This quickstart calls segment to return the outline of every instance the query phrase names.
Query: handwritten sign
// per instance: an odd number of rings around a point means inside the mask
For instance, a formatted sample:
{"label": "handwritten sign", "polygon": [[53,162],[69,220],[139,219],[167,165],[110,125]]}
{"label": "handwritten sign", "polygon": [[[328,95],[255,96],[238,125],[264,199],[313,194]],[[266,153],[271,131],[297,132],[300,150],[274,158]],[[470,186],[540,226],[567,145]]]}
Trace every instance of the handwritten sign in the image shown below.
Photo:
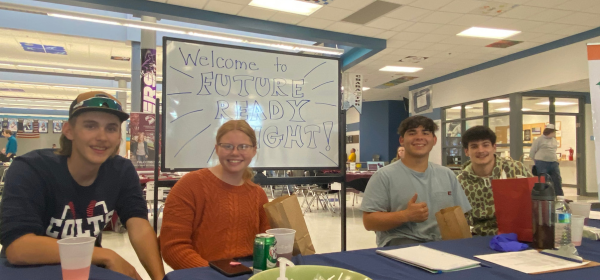
{"label": "handwritten sign", "polygon": [[339,60],[334,58],[290,54],[254,49],[242,48],[169,38],[164,38],[164,87],[163,92],[165,129],[164,169],[176,170],[203,168],[218,165],[218,158],[215,153],[216,133],[220,126],[229,120],[236,119],[246,120],[254,130],[258,140],[258,152],[251,166],[263,168],[314,168],[339,167],[339,119],[340,101]]}

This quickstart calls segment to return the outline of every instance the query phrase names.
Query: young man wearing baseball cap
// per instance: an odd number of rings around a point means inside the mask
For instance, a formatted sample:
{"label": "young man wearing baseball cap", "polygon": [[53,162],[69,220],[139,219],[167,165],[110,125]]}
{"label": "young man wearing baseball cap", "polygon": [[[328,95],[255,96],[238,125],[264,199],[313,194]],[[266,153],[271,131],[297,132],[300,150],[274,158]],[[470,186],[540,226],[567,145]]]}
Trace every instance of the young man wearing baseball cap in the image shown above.
{"label": "young man wearing baseball cap", "polygon": [[131,243],[144,267],[153,280],[161,280],[164,276],[164,268],[159,252],[156,234],[147,219],[147,209],[135,168],[130,161],[117,155],[121,138],[121,123],[129,118],[116,98],[104,92],[95,91],[81,94],[71,104],[68,123],[64,123],[59,150],[48,149],[36,150],[15,158],[6,177],[1,206],[0,223],[0,241],[9,263],[16,265],[60,264],[57,239],[79,236],[92,236],[97,238],[92,263],[137,279],[141,279],[134,267],[112,250],[100,248],[101,232],[116,210],[123,224],[127,227]]}

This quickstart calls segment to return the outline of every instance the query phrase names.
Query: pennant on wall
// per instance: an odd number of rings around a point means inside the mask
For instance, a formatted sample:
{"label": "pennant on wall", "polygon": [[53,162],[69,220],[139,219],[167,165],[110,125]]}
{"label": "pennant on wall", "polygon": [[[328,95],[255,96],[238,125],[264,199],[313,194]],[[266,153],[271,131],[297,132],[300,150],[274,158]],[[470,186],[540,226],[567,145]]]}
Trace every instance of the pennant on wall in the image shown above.
{"label": "pennant on wall", "polygon": [[410,106],[409,105],[410,113],[416,115],[430,113],[433,111],[432,98],[432,86],[428,86],[415,90],[409,92]]}
{"label": "pennant on wall", "polygon": [[358,112],[362,113],[363,86],[363,78],[362,74],[350,73],[344,73],[342,78],[343,80],[343,110],[347,110],[351,108],[351,107],[355,107]]}

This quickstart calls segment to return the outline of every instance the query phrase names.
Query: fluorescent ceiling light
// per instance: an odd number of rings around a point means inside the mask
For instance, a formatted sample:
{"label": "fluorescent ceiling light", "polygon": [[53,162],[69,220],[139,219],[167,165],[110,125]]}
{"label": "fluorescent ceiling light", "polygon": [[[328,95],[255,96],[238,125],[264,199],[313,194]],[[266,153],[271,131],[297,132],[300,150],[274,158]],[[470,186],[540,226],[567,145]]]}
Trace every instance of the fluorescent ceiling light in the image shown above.
{"label": "fluorescent ceiling light", "polygon": [[21,67],[36,68],[42,69],[55,70],[66,70],[62,68],[50,67],[38,66],[22,65],[17,65],[17,67]]}
{"label": "fluorescent ceiling light", "polygon": [[254,0],[248,5],[252,6],[281,11],[291,13],[299,14],[307,16],[310,15],[321,8],[323,6],[318,4],[303,1],[291,0]]}
{"label": "fluorescent ceiling light", "polygon": [[178,30],[164,28],[156,27],[152,27],[143,25],[133,24],[123,24],[124,26],[136,28],[151,30],[158,31],[174,33],[179,34],[186,34],[186,32]]}
{"label": "fluorescent ceiling light", "polygon": [[520,31],[510,30],[498,29],[488,28],[476,27],[472,27],[468,29],[461,32],[456,36],[474,37],[485,38],[502,39],[510,37],[522,32]]}
{"label": "fluorescent ceiling light", "polygon": [[497,99],[493,100],[489,100],[488,103],[509,103],[509,100],[507,99]]}
{"label": "fluorescent ceiling light", "polygon": [[193,32],[188,32],[189,35],[206,38],[221,40],[227,41],[238,42],[244,42],[244,40],[233,38],[221,36],[212,35],[199,33]]}
{"label": "fluorescent ceiling light", "polygon": [[49,16],[62,18],[69,19],[85,21],[114,25],[121,25],[121,23],[114,21],[102,20],[90,18],[73,16],[66,15],[60,14],[48,13],[47,15]]}
{"label": "fluorescent ceiling light", "polygon": [[[562,106],[571,105],[575,105],[578,103],[571,102],[567,102],[555,101],[554,104],[556,106]],[[549,105],[550,103],[549,101],[545,101],[547,102],[536,103],[536,105]]]}
{"label": "fluorescent ceiling light", "polygon": [[417,67],[413,67],[395,66],[385,66],[385,67],[380,69],[379,71],[394,72],[413,73],[421,70],[424,68]]}
{"label": "fluorescent ceiling light", "polygon": [[[501,108],[495,109],[495,111],[499,111],[506,112],[510,111],[510,108],[508,107],[503,107],[505,108]],[[532,111],[532,109],[528,108],[522,108],[522,111]]]}
{"label": "fluorescent ceiling light", "polygon": [[13,66],[15,65],[11,64],[0,63],[0,66]]}
{"label": "fluorescent ceiling light", "polygon": [[364,87],[362,88],[363,92],[368,90],[371,88],[367,87]]}
{"label": "fluorescent ceiling light", "polygon": [[[461,108],[461,106],[456,106],[449,109],[456,110],[460,110]],[[465,106],[465,109],[473,109],[473,107],[469,106]]]}

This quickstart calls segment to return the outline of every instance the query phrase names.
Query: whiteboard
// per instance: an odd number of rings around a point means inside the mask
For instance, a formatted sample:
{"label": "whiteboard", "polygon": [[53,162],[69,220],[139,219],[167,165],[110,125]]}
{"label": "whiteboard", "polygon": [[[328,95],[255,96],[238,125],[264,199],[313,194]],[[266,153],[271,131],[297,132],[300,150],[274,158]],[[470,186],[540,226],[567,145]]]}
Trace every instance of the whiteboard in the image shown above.
{"label": "whiteboard", "polygon": [[216,133],[221,125],[231,119],[245,119],[255,131],[257,138],[257,153],[250,167],[272,169],[315,168],[340,167],[340,66],[338,58],[320,57],[262,50],[171,38],[163,38],[163,117],[162,170],[190,170],[214,166],[220,163],[215,153]]}

